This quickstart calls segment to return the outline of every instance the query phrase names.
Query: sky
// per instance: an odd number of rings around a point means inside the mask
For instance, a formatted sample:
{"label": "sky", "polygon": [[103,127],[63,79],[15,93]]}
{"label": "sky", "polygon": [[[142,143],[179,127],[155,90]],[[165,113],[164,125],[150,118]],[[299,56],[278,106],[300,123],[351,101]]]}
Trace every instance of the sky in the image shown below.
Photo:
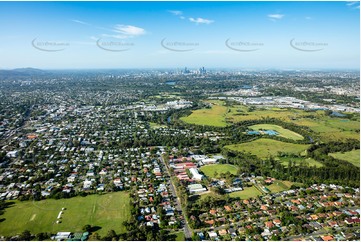
{"label": "sky", "polygon": [[45,69],[117,68],[197,68],[201,67],[212,68],[235,68],[320,69],[360,69],[360,2],[0,2],[0,69],[31,67]]}

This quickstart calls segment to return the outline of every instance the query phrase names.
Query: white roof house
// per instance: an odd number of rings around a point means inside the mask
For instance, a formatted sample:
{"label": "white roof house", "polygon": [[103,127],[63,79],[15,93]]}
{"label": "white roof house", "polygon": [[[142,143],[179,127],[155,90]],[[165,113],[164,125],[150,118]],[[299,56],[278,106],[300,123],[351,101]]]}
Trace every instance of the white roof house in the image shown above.
{"label": "white roof house", "polygon": [[188,187],[188,189],[191,194],[196,193],[198,193],[206,191],[208,189],[204,188],[201,184],[190,184],[192,185],[188,185],[187,189]]}
{"label": "white roof house", "polygon": [[199,174],[198,170],[195,168],[190,168],[189,170],[191,173],[193,177],[192,178],[196,180],[202,180],[203,176],[204,175]]}

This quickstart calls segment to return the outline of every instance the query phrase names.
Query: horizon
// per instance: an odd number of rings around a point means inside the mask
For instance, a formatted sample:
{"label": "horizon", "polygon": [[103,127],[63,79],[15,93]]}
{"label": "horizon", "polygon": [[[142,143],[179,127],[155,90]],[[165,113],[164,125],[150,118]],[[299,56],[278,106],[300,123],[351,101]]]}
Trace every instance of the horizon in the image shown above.
{"label": "horizon", "polygon": [[[125,68],[119,67],[120,68],[115,67],[111,68],[89,68],[83,67],[85,68],[47,68],[27,67],[23,67],[9,68],[5,69],[0,67],[0,71],[14,71],[22,69],[29,69],[45,71],[90,71],[88,70],[95,71],[101,71],[106,70],[104,71],[119,70],[165,70],[184,70],[184,68],[191,70],[197,70],[203,66],[194,67],[190,66],[188,67],[129,67]],[[239,71],[331,71],[329,72],[336,71],[345,71],[360,72],[360,68],[297,68],[271,68],[273,67],[267,68],[268,67],[260,68],[255,68],[257,67],[251,68],[252,67],[247,68],[223,67],[208,67],[210,68],[205,67],[206,70],[216,70]]]}
{"label": "horizon", "polygon": [[0,19],[2,26],[0,53],[4,58],[0,61],[0,69],[12,69],[30,66],[41,69],[63,70],[68,69],[155,69],[198,68],[203,66],[209,69],[274,69],[319,70],[329,69],[344,70],[360,70],[360,17],[359,2],[270,2],[88,2],[0,2]]}

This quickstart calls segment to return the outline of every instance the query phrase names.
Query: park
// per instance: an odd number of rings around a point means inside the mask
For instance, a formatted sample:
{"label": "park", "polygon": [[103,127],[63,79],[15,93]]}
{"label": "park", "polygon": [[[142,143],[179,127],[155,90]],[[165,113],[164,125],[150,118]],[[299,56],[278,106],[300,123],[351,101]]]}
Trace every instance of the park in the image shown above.
{"label": "park", "polygon": [[[28,230],[34,234],[44,232],[56,233],[60,231],[77,232],[81,232],[83,227],[88,224],[95,228],[97,233],[103,237],[107,232],[112,229],[117,233],[125,232],[125,228],[121,224],[130,217],[129,192],[117,192],[99,195],[89,195],[85,197],[78,196],[73,198],[56,200],[52,199],[37,201],[14,201],[12,205],[6,209],[4,214],[0,216],[2,220],[0,228],[0,234],[6,236],[13,235]],[[61,210],[62,212],[60,218],[58,219]],[[60,223],[55,222],[60,220]]]}

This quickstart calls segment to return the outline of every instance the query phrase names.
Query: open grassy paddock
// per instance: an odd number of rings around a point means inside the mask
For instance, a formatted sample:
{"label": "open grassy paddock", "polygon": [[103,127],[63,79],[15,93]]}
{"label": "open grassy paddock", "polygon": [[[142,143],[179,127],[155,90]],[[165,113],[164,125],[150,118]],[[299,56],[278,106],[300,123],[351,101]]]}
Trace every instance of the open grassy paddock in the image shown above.
{"label": "open grassy paddock", "polygon": [[200,168],[201,171],[208,177],[214,178],[214,173],[217,172],[218,174],[225,173],[228,171],[232,174],[235,175],[237,174],[237,167],[233,166],[235,165],[223,164],[216,164],[212,165],[207,165]]}
{"label": "open grassy paddock", "polygon": [[293,121],[295,124],[300,125],[308,126],[311,130],[317,133],[323,141],[338,140],[343,140],[351,138],[352,139],[359,139],[359,134],[357,131],[360,127],[360,121],[354,121],[347,119],[333,118],[322,115],[319,115],[318,119],[303,118]]}
{"label": "open grassy paddock", "polygon": [[287,139],[298,140],[302,140],[304,139],[303,136],[297,133],[287,129],[285,129],[282,127],[277,125],[269,124],[257,124],[259,125],[254,125],[249,127],[249,128],[257,131],[260,130],[273,130],[277,132],[278,134],[277,136],[283,137]]}
{"label": "open grassy paddock", "polygon": [[291,187],[292,183],[290,182],[285,182],[277,180],[275,181],[274,182],[274,183],[268,186],[266,186],[271,192],[272,193],[276,193],[281,192],[287,190]]}
{"label": "open grassy paddock", "polygon": [[329,155],[335,158],[340,160],[344,160],[349,162],[358,167],[360,167],[360,150],[354,150],[346,152],[342,153],[341,152],[333,153],[329,153]]}
{"label": "open grassy paddock", "polygon": [[[257,108],[253,111],[249,111],[247,106],[241,105],[224,106],[224,101],[218,100],[207,100],[206,102],[212,103],[212,109],[202,109],[194,111],[190,116],[181,118],[181,120],[187,123],[199,125],[205,125],[221,127],[225,127],[229,123],[236,123],[241,121],[254,120],[261,120],[265,118],[275,118],[287,122],[293,123],[297,125],[306,126],[319,135],[322,141],[339,140],[344,140],[350,138],[355,139],[359,139],[360,120],[356,116],[356,120],[352,120],[345,118],[339,118],[327,116],[324,111],[307,111],[299,109],[283,108]],[[285,129],[277,130],[272,128],[286,138],[296,139],[302,139],[301,135]]]}
{"label": "open grassy paddock", "polygon": [[[50,199],[39,201],[27,201],[21,202],[17,201],[8,208],[6,208],[4,214],[0,216],[4,221],[0,222],[0,235],[5,236],[14,235],[28,229],[31,233],[47,232],[55,233],[60,231],[77,232],[81,232],[84,225],[88,224],[99,227],[98,233],[103,236],[112,228],[116,233],[125,232],[125,228],[122,227],[122,222],[127,220],[130,216],[129,193],[125,192],[116,192],[102,195],[91,195],[84,197],[76,197],[68,199],[60,199],[58,200]],[[61,223],[56,223],[58,215],[64,206],[65,209],[61,217]]]}
{"label": "open grassy paddock", "polygon": [[241,199],[248,199],[252,197],[255,197],[262,194],[256,187],[252,186],[253,187],[245,187],[244,190],[236,192],[230,193],[230,197],[239,197]]}
{"label": "open grassy paddock", "polygon": [[267,158],[268,156],[272,156],[276,157],[278,154],[278,152],[284,152],[296,154],[299,154],[307,149],[310,145],[298,144],[288,143],[270,139],[261,138],[254,141],[240,144],[230,145],[225,146],[226,149],[248,153],[248,152],[261,158]]}
{"label": "open grassy paddock", "polygon": [[302,163],[312,167],[312,166],[316,166],[318,168],[323,166],[323,164],[322,163],[315,160],[311,158],[297,157],[279,157],[281,164],[287,167],[289,161],[293,161],[297,164],[295,165],[300,165]]}
{"label": "open grassy paddock", "polygon": [[237,122],[251,120],[260,120],[267,117],[272,118],[280,119],[280,120],[288,122],[295,119],[302,117],[306,115],[304,111],[296,109],[276,108],[278,109],[270,108],[257,108],[256,110],[252,111],[248,111],[248,107],[241,105],[236,105],[231,108],[232,112],[228,113],[227,118],[231,120],[233,122]]}
{"label": "open grassy paddock", "polygon": [[225,115],[227,111],[227,107],[218,105],[211,105],[213,106],[209,109],[202,109],[194,111],[189,116],[180,118],[183,121],[187,123],[198,125],[206,125],[210,126],[223,127],[227,126],[227,124],[225,120]]}

